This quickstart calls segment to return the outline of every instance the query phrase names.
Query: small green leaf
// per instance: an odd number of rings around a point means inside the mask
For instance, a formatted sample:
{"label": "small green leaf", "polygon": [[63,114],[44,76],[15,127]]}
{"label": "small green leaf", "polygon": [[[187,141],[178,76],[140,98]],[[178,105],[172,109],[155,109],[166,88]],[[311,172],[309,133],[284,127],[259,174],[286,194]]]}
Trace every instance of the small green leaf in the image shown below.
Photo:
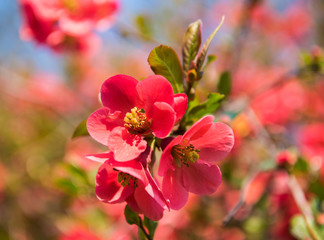
{"label": "small green leaf", "polygon": [[124,210],[124,213],[127,223],[131,225],[134,224],[138,226],[140,225],[140,218],[137,213],[135,213],[127,204]]}
{"label": "small green leaf", "polygon": [[76,128],[73,134],[72,139],[73,139],[80,136],[85,136],[89,135],[86,125],[87,123],[87,119],[83,121],[82,121]]}
{"label": "small green leaf", "polygon": [[70,180],[72,179],[65,178],[61,178],[56,180],[55,184],[58,188],[62,190],[66,193],[72,196],[76,196],[78,194],[79,190],[77,186]]}
{"label": "small green leaf", "polygon": [[294,164],[293,169],[294,172],[302,172],[304,173],[308,172],[309,168],[308,162],[303,158],[302,157],[298,157],[297,162]]}
{"label": "small green leaf", "polygon": [[218,92],[225,95],[226,97],[229,96],[231,91],[232,85],[230,72],[226,71],[224,71],[221,75],[219,79],[218,86],[217,85]]}
{"label": "small green leaf", "polygon": [[183,60],[183,67],[185,74],[188,71],[191,63],[195,58],[199,50],[201,43],[201,24],[202,26],[201,20],[197,20],[196,22],[191,23],[188,27],[188,28],[184,37],[182,52]]}
{"label": "small green leaf", "polygon": [[309,191],[315,194],[319,199],[324,200],[324,190],[323,192],[324,187],[323,183],[319,180],[321,179],[317,179],[316,181],[311,182],[309,187]]}
{"label": "small green leaf", "polygon": [[206,101],[198,105],[193,107],[189,110],[187,114],[189,119],[193,121],[193,122],[208,114],[211,114],[216,111],[219,107],[221,102],[224,98],[225,97],[223,94],[215,93],[210,93]]}
{"label": "small green leaf", "polygon": [[207,61],[204,68],[207,68],[212,62],[216,61],[217,57],[216,55],[211,54],[207,56]]}
{"label": "small green leaf", "polygon": [[223,16],[221,21],[217,28],[214,31],[209,37],[203,46],[199,53],[196,57],[195,63],[196,63],[198,73],[200,70],[201,72],[204,63],[207,52],[211,43],[211,42],[216,34],[218,32],[224,21],[224,16]]}
{"label": "small green leaf", "polygon": [[290,224],[290,231],[292,235],[298,239],[302,240],[307,239],[313,239],[310,234],[308,228],[310,228],[312,232],[312,234],[316,236],[318,240],[319,239],[323,239],[322,233],[319,228],[318,228],[314,222],[309,223],[309,226],[307,227],[305,220],[303,216],[299,214],[300,215],[296,215],[291,219]]}
{"label": "small green leaf", "polygon": [[147,229],[148,229],[150,237],[153,239],[154,238],[154,234],[157,227],[158,223],[157,221],[153,221],[145,216],[144,217],[144,224]]}
{"label": "small green leaf", "polygon": [[152,50],[148,58],[149,65],[155,74],[161,75],[165,77],[171,84],[173,88],[175,93],[181,93],[183,89],[183,74],[180,62],[178,57],[174,50],[170,47],[161,45]]}
{"label": "small green leaf", "polygon": [[67,166],[66,166],[69,173],[71,177],[76,178],[74,179],[78,179],[86,183],[90,182],[88,180],[88,176],[86,171],[79,167],[71,164],[67,164]]}
{"label": "small green leaf", "polygon": [[301,215],[297,215],[293,217],[290,222],[290,231],[292,235],[298,239],[301,239],[310,238],[310,236],[307,229],[304,219]]}
{"label": "small green leaf", "polygon": [[141,228],[138,228],[138,239],[141,240],[146,240],[147,239],[146,236]]}
{"label": "small green leaf", "polygon": [[151,22],[152,23],[151,19],[147,16],[143,15],[138,15],[135,19],[135,23],[137,27],[140,32],[142,37],[144,40],[148,40],[152,39],[153,30],[152,26]]}

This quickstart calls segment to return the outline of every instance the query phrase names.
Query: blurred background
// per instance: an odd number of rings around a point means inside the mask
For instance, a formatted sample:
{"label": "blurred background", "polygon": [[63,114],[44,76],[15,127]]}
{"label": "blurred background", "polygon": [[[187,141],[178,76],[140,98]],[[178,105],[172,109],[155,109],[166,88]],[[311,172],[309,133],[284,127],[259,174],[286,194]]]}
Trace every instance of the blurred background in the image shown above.
{"label": "blurred background", "polygon": [[[99,165],[84,158],[88,154],[97,153],[107,150],[88,136],[72,137],[77,126],[99,107],[98,94],[104,80],[116,74],[127,74],[139,80],[153,74],[147,62],[150,51],[161,44],[170,46],[181,56],[183,37],[189,24],[199,19],[203,21],[202,36],[203,43],[225,15],[225,22],[211,44],[209,54],[216,55],[216,60],[209,64],[197,89],[197,99],[203,103],[210,92],[221,92],[227,97],[215,114],[218,120],[228,124],[234,129],[236,142],[232,154],[219,164],[223,174],[223,182],[219,190],[211,196],[191,196],[187,205],[179,211],[166,212],[157,229],[155,239],[314,239],[324,233],[324,134],[324,75],[323,47],[324,43],[324,2],[320,0],[199,0],[172,0],[168,1],[120,0],[109,14],[109,23],[102,28],[95,26],[87,36],[76,36],[64,29],[64,40],[46,37],[35,35],[34,29],[44,29],[50,15],[37,18],[37,14],[31,13],[30,6],[40,4],[41,0],[1,0],[0,6],[0,240],[61,239],[137,239],[136,227],[127,225],[123,215],[124,204],[110,205],[99,202],[94,193],[95,175]],[[303,190],[304,198],[295,197],[298,190]],[[315,238],[309,230],[309,225],[315,226]],[[307,224],[303,219],[308,214],[312,222]],[[310,213],[304,213],[300,206],[310,209]],[[44,25],[34,25],[41,18]]]}

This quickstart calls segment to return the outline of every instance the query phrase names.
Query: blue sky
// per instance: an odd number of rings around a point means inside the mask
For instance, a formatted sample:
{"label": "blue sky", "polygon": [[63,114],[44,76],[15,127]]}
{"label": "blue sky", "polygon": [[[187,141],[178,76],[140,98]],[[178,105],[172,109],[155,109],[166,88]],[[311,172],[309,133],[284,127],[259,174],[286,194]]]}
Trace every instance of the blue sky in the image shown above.
{"label": "blue sky", "polygon": [[[62,74],[61,55],[53,54],[49,48],[36,46],[33,42],[24,42],[19,39],[19,30],[21,23],[21,18],[16,0],[1,0],[0,5],[0,65],[9,68],[21,67],[26,68],[32,67],[39,71],[52,72]],[[140,0],[121,0],[122,6],[116,25],[121,24],[127,25],[129,28],[133,28],[133,20],[138,13],[148,13],[153,14],[163,8],[173,9],[172,5],[176,1]],[[105,32],[102,37],[109,40],[111,43],[116,44],[121,40],[115,28],[113,28]],[[171,14],[179,14],[188,17],[192,12],[189,13],[187,8],[180,6],[184,1],[178,0],[178,6],[173,10],[178,11]],[[279,8],[283,8],[295,1],[296,0],[271,0],[272,4]],[[216,1],[210,0],[201,0],[201,4],[203,4],[207,7]],[[209,31],[205,31],[207,34]]]}

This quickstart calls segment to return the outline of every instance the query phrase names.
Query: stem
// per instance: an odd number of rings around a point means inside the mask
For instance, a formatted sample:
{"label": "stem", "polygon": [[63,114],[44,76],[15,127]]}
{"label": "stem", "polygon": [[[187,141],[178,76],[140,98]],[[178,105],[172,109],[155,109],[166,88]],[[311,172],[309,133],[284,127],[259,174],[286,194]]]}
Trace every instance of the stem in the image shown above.
{"label": "stem", "polygon": [[229,223],[238,211],[239,210],[245,205],[245,203],[244,199],[242,199],[241,194],[239,201],[237,203],[228,214],[224,219],[222,223],[223,226],[225,226],[229,224]]}
{"label": "stem", "polygon": [[296,178],[292,174],[289,178],[288,185],[295,201],[305,221],[306,225],[306,227],[309,233],[313,240],[320,240],[315,232],[315,231],[311,225],[311,224],[314,220],[314,215],[313,217],[312,211],[306,199],[303,191],[298,183]]}
{"label": "stem", "polygon": [[[253,181],[260,173],[264,172],[266,171],[256,170],[258,171],[254,171],[245,179],[245,183],[241,190],[239,199],[235,206],[234,206],[224,219],[222,223],[223,227],[224,226],[228,225],[235,215],[241,208],[245,206],[246,202],[245,200],[246,198],[247,191]],[[263,191],[266,192],[266,191],[267,190]],[[268,189],[268,186],[267,187]]]}
{"label": "stem", "polygon": [[139,223],[138,227],[142,230],[145,236],[148,240],[153,240],[150,236],[146,231],[143,225],[142,219],[139,217]]}

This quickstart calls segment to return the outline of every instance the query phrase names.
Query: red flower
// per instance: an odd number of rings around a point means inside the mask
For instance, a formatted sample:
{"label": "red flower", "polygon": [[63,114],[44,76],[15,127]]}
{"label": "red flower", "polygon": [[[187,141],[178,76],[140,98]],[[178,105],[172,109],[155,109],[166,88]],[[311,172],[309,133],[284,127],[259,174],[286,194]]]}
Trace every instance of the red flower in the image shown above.
{"label": "red flower", "polygon": [[99,1],[91,0],[20,0],[21,7],[25,20],[22,29],[22,37],[27,40],[31,39],[35,39],[38,43],[47,45],[57,51],[68,50],[77,51],[85,53],[90,53],[94,51],[99,41],[93,33],[93,29],[105,29],[110,26],[118,9],[119,5],[117,0],[101,0]]}
{"label": "red flower", "polygon": [[171,84],[163,77],[157,75],[151,76],[139,82],[135,79],[126,75],[117,75],[108,79],[103,83],[100,94],[100,97],[104,107],[92,113],[87,122],[87,127],[90,134],[97,141],[107,146],[114,154],[114,158],[118,161],[127,161],[137,158],[146,148],[146,142],[143,137],[152,134],[159,138],[164,138],[170,133],[175,123],[180,120],[187,108],[187,98],[185,94],[178,94],[174,95]]}
{"label": "red flower", "polygon": [[58,240],[99,240],[102,238],[100,238],[93,233],[87,229],[81,226],[77,226],[72,229],[68,231],[68,232],[61,235]]}
{"label": "red flower", "polygon": [[89,159],[96,159],[97,161],[106,160],[99,169],[96,178],[96,193],[99,200],[108,203],[120,203],[126,201],[132,210],[139,213],[143,213],[144,215],[152,220],[156,221],[161,219],[163,215],[163,211],[168,208],[168,204],[160,190],[148,170],[144,168],[141,162],[143,154],[138,158],[134,160],[126,162],[119,162],[114,159],[113,153],[109,152],[109,153],[90,156]]}
{"label": "red flower", "polygon": [[166,148],[162,154],[159,169],[159,175],[163,176],[162,191],[166,198],[170,200],[170,207],[173,209],[179,209],[183,207],[187,201],[189,192],[201,195],[214,193],[221,182],[221,173],[217,165],[212,164],[223,158],[229,153],[233,146],[234,142],[233,130],[225,124],[221,123],[213,123],[214,117],[210,115],[201,119],[197,122],[182,136],[176,137]]}

